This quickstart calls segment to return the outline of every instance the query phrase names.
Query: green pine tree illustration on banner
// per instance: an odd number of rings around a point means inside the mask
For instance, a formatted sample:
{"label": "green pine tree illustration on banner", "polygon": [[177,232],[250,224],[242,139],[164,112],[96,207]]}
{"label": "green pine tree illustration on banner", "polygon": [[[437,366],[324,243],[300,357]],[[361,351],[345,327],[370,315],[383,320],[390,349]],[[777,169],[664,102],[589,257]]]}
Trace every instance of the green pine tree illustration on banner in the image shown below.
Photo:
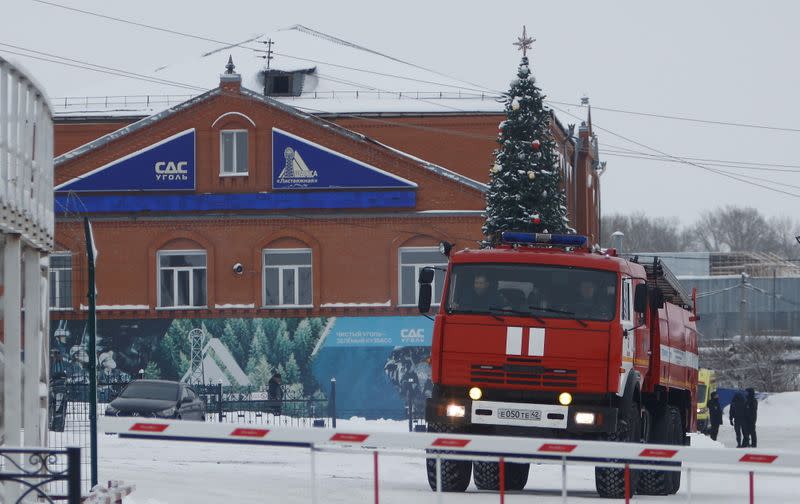
{"label": "green pine tree illustration on banner", "polygon": [[524,52],[516,78],[511,83],[510,89],[504,96],[507,119],[500,123],[497,141],[500,147],[494,152],[495,162],[490,171],[490,180],[487,195],[486,221],[483,227],[483,233],[488,243],[498,243],[502,231],[518,231],[558,233],[571,232],[567,215],[566,198],[562,185],[555,144],[550,130],[551,114],[543,105],[544,96],[536,85],[526,53],[534,40],[523,31],[523,36],[515,44]]}

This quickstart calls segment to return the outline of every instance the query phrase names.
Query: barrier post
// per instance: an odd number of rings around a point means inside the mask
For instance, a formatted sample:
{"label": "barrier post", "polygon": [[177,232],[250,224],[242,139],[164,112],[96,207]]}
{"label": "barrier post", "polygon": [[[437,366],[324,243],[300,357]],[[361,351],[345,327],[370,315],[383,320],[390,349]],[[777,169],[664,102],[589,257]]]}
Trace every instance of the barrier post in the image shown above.
{"label": "barrier post", "polygon": [[409,379],[409,384],[407,396],[407,404],[408,424],[408,428],[409,432],[413,432],[413,399],[411,385],[413,381],[412,379]]}
{"label": "barrier post", "polygon": [[378,451],[373,451],[374,473],[374,500],[375,504],[379,504],[379,474],[378,455]]}
{"label": "barrier post", "polygon": [[626,462],[624,472],[624,482],[625,504],[629,504],[630,500],[630,468],[628,463]]}
{"label": "barrier post", "polygon": [[505,462],[504,457],[499,457],[499,486],[500,500],[500,504],[504,504],[505,500]]}
{"label": "barrier post", "polygon": [[566,455],[562,459],[562,502],[565,503],[567,502],[567,474]]}
{"label": "barrier post", "polygon": [[750,504],[754,504],[755,500],[754,499],[754,472],[750,470],[749,475],[749,491],[750,501],[749,499]]}

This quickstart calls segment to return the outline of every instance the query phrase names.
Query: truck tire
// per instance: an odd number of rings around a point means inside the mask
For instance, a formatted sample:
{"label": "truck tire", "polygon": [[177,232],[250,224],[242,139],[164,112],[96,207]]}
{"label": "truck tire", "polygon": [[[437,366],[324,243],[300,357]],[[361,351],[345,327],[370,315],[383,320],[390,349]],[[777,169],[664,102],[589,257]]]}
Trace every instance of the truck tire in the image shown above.
{"label": "truck tire", "polygon": [[[473,478],[477,488],[483,490],[499,490],[500,474],[499,463],[489,462],[479,462],[477,461],[473,463]],[[524,489],[529,476],[530,464],[522,463],[505,463],[505,481],[504,490],[515,491]]]}
{"label": "truck tire", "polygon": [[[444,492],[464,492],[469,485],[472,471],[472,463],[467,460],[451,460],[441,459],[441,490]],[[436,458],[427,458],[426,463],[427,475],[429,484],[432,490],[436,491],[437,487],[436,468]],[[427,432],[444,432],[457,433],[458,429],[453,425],[434,422],[429,422]],[[436,453],[448,453],[445,451],[438,451],[437,449]]]}
{"label": "truck tire", "polygon": [[[663,444],[674,445],[683,443],[683,430],[679,410],[672,406],[666,406],[656,412],[650,442],[657,444]],[[650,495],[666,495],[676,493],[680,486],[681,473],[676,471],[642,470],[640,476],[637,490],[639,494]]]}
{"label": "truck tire", "polygon": [[[600,497],[607,498],[625,498],[625,468],[595,467],[595,476],[596,489]],[[624,417],[618,420],[616,432],[609,435],[608,441],[633,442],[638,444],[641,440],[641,418],[638,406],[635,402]],[[630,470],[630,481],[629,494],[633,494],[639,483],[639,470]],[[609,462],[620,462],[613,459]]]}

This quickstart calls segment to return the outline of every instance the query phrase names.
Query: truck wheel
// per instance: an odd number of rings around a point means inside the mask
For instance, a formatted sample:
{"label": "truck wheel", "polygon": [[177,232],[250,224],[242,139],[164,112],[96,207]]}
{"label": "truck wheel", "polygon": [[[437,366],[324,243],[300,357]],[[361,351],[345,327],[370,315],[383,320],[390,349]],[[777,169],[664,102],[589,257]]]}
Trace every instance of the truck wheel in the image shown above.
{"label": "truck wheel", "polygon": [[[477,488],[483,490],[499,490],[500,475],[499,472],[499,463],[489,462],[476,462],[473,463],[473,478]],[[505,483],[504,488],[510,491],[523,490],[527,482],[529,474],[530,464],[512,463],[505,463]]]}
{"label": "truck wheel", "polygon": [[[600,497],[607,498],[625,498],[625,468],[595,467],[595,476],[596,489]],[[641,439],[641,418],[638,405],[634,403],[631,407],[626,416],[618,420],[616,432],[609,435],[609,441],[614,441],[640,443]],[[634,493],[639,483],[639,470],[630,470],[630,494]],[[621,462],[618,460],[609,460],[609,462]]]}
{"label": "truck wheel", "polygon": [[[673,417],[672,423],[674,428],[673,435],[673,444],[678,445],[684,445],[685,436],[682,419],[679,410],[676,408],[671,408],[671,414]],[[679,490],[681,485],[682,471],[672,471],[671,474],[673,486],[669,494],[676,494]]]}
{"label": "truck wheel", "polygon": [[[469,485],[472,471],[472,463],[467,460],[451,460],[441,459],[441,490],[444,492],[464,492]],[[428,458],[426,461],[427,475],[429,484],[432,490],[436,491],[437,487],[436,466],[436,459]],[[452,425],[434,422],[428,423],[428,432],[444,432],[457,433],[458,429]],[[428,452],[443,453],[448,453],[445,451],[438,451],[428,450]]]}
{"label": "truck wheel", "polygon": [[[656,412],[652,436],[649,442],[673,445],[683,443],[682,423],[678,409],[670,405]],[[681,473],[676,471],[642,470],[639,478],[638,493],[646,495],[666,495],[676,493],[680,486]]]}

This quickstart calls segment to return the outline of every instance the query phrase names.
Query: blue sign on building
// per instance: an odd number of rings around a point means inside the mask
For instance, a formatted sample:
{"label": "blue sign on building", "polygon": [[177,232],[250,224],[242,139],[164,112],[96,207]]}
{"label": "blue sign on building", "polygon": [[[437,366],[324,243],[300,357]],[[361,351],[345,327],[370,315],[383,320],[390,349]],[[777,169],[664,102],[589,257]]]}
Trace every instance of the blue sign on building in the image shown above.
{"label": "blue sign on building", "polygon": [[59,192],[144,191],[183,191],[195,189],[195,129],[189,129],[130,154],[64,183],[54,189]]}
{"label": "blue sign on building", "polygon": [[354,415],[369,418],[405,418],[406,412],[405,408],[409,400],[413,401],[415,411],[424,412],[425,398],[430,396],[432,388],[430,357],[433,322],[421,316],[380,316],[376,317],[338,317],[331,320],[330,328],[321,338],[314,352],[313,372],[319,383],[326,383],[334,376],[337,382],[337,410],[343,419]]}
{"label": "blue sign on building", "polygon": [[317,144],[276,128],[272,129],[272,167],[273,189],[286,189],[377,188],[414,189],[418,186],[415,183]]}

